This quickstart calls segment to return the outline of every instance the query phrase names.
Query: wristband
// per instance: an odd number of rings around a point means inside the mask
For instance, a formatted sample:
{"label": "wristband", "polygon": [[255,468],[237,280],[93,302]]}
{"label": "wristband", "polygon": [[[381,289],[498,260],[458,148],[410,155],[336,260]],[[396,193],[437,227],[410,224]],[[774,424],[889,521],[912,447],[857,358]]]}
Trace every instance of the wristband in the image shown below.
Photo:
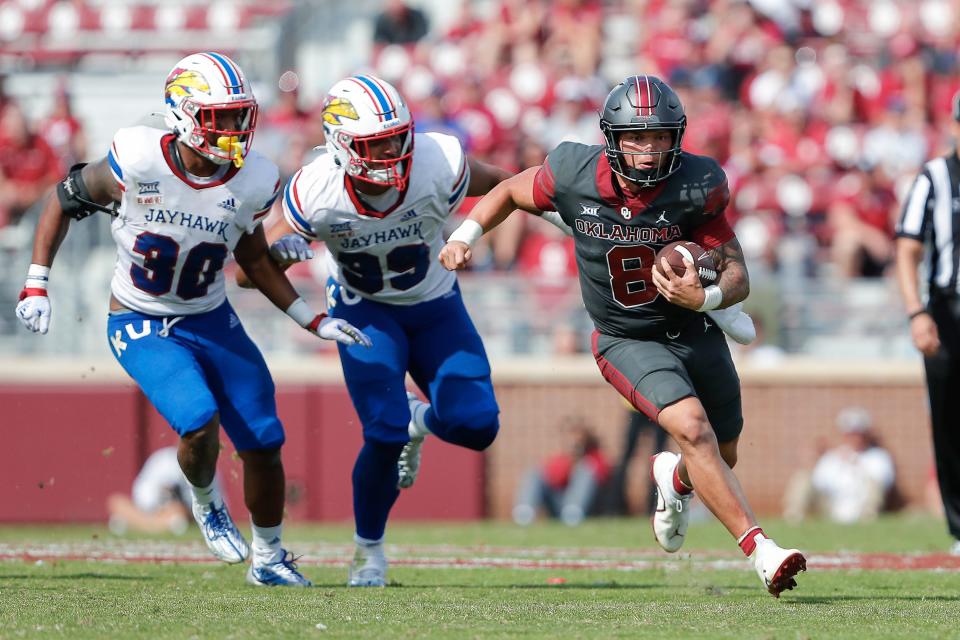
{"label": "wristband", "polygon": [[459,241],[470,247],[483,235],[484,231],[480,224],[473,220],[467,218],[449,237],[447,242]]}
{"label": "wristband", "polygon": [[24,287],[26,289],[46,289],[48,284],[49,279],[50,267],[36,264],[31,264],[28,269]]}
{"label": "wristband", "polygon": [[307,328],[314,320],[318,315],[302,297],[298,297],[284,312],[302,327]]}
{"label": "wristband", "polygon": [[705,298],[703,303],[698,310],[701,312],[717,309],[722,302],[723,297],[723,293],[719,286],[715,285],[710,285],[704,289],[705,294]]}
{"label": "wristband", "polygon": [[928,309],[923,308],[909,314],[907,318],[911,321],[920,315],[929,315]]}

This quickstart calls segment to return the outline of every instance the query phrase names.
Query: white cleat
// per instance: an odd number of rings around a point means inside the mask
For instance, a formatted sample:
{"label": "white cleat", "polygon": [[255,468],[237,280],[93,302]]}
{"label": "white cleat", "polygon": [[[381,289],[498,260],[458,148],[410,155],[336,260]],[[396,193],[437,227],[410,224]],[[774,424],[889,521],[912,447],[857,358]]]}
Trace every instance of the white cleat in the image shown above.
{"label": "white cleat", "polygon": [[762,537],[757,540],[756,547],[751,557],[758,575],[771,595],[778,598],[781,592],[792,589],[798,585],[794,577],[800,572],[806,570],[806,559],[798,549],[782,549],[772,540]]}
{"label": "white cleat", "polygon": [[673,553],[679,550],[684,542],[689,523],[689,503],[693,493],[681,495],[676,492],[673,483],[673,475],[681,457],[671,452],[663,452],[651,457],[651,477],[657,488],[657,508],[651,520],[656,540],[665,551]]}
{"label": "white cleat", "polygon": [[215,557],[229,564],[235,564],[245,562],[250,554],[250,547],[232,520],[225,503],[221,504],[219,508],[212,505],[201,505],[194,500],[192,508],[194,517],[203,535],[208,547]]}
{"label": "white cleat", "polygon": [[410,440],[402,450],[398,462],[398,480],[397,485],[398,489],[406,489],[411,487],[417,478],[421,461],[421,451],[425,436],[421,435],[422,431],[414,417],[417,411],[423,412],[422,407],[427,407],[427,403],[422,402],[414,393],[406,392],[411,415],[411,419],[408,429]]}
{"label": "white cleat", "polygon": [[269,563],[258,562],[255,557],[247,572],[246,580],[250,585],[262,586],[312,587],[312,582],[298,571],[296,563],[297,557],[285,549],[281,549],[281,561]]}
{"label": "white cleat", "polygon": [[370,546],[357,544],[355,554],[349,570],[348,579],[348,587],[386,587],[386,580],[387,562],[384,552],[382,543]]}
{"label": "white cleat", "polygon": [[950,555],[956,556],[960,556],[960,538],[954,542],[954,543],[949,551]]}

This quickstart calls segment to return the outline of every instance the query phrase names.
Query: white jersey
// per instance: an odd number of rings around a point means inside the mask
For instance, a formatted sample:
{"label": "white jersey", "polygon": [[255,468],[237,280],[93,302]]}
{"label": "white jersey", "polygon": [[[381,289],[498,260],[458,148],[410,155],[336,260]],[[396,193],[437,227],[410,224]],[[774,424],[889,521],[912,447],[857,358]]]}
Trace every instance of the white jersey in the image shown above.
{"label": "white jersey", "polygon": [[285,188],[283,203],[284,215],[291,227],[308,240],[320,240],[326,243],[329,273],[340,284],[360,296],[389,304],[407,305],[433,299],[451,291],[456,281],[455,274],[443,268],[436,259],[444,243],[442,231],[450,214],[459,207],[466,193],[470,178],[465,155],[456,137],[437,133],[416,134],[407,190],[395,204],[385,211],[360,213],[363,209],[343,168],[337,166],[332,155],[324,154],[297,172]]}
{"label": "white jersey", "polygon": [[118,248],[118,257],[111,285],[113,295],[125,308],[158,316],[198,314],[217,308],[226,299],[222,266],[244,233],[253,233],[279,193],[279,172],[275,164],[253,151],[249,152],[240,170],[231,165],[220,178],[203,183],[186,174],[171,150],[174,134],[144,125],[118,130],[108,157],[112,173],[123,191],[118,217],[112,222],[112,234]]}

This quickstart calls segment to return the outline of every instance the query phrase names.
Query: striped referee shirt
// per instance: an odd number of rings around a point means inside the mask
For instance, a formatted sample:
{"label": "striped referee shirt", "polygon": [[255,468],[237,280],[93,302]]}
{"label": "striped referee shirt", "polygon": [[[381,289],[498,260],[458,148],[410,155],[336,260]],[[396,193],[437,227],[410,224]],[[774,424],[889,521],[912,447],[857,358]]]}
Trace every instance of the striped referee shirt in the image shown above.
{"label": "striped referee shirt", "polygon": [[960,162],[955,152],[945,156],[928,161],[915,181],[904,205],[896,229],[896,236],[918,240],[926,244],[926,263],[930,293],[938,292],[949,295],[958,295],[958,272],[960,268]]}

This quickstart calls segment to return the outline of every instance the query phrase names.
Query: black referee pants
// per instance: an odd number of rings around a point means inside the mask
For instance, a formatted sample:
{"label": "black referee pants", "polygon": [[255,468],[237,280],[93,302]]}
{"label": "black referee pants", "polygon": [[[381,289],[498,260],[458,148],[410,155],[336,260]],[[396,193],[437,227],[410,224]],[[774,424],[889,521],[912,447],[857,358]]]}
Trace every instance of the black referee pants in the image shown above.
{"label": "black referee pants", "polygon": [[925,359],[925,366],[931,413],[933,444],[937,475],[949,531],[954,538],[960,540],[960,298],[953,296],[931,296],[929,309],[937,326],[942,347],[936,355]]}

